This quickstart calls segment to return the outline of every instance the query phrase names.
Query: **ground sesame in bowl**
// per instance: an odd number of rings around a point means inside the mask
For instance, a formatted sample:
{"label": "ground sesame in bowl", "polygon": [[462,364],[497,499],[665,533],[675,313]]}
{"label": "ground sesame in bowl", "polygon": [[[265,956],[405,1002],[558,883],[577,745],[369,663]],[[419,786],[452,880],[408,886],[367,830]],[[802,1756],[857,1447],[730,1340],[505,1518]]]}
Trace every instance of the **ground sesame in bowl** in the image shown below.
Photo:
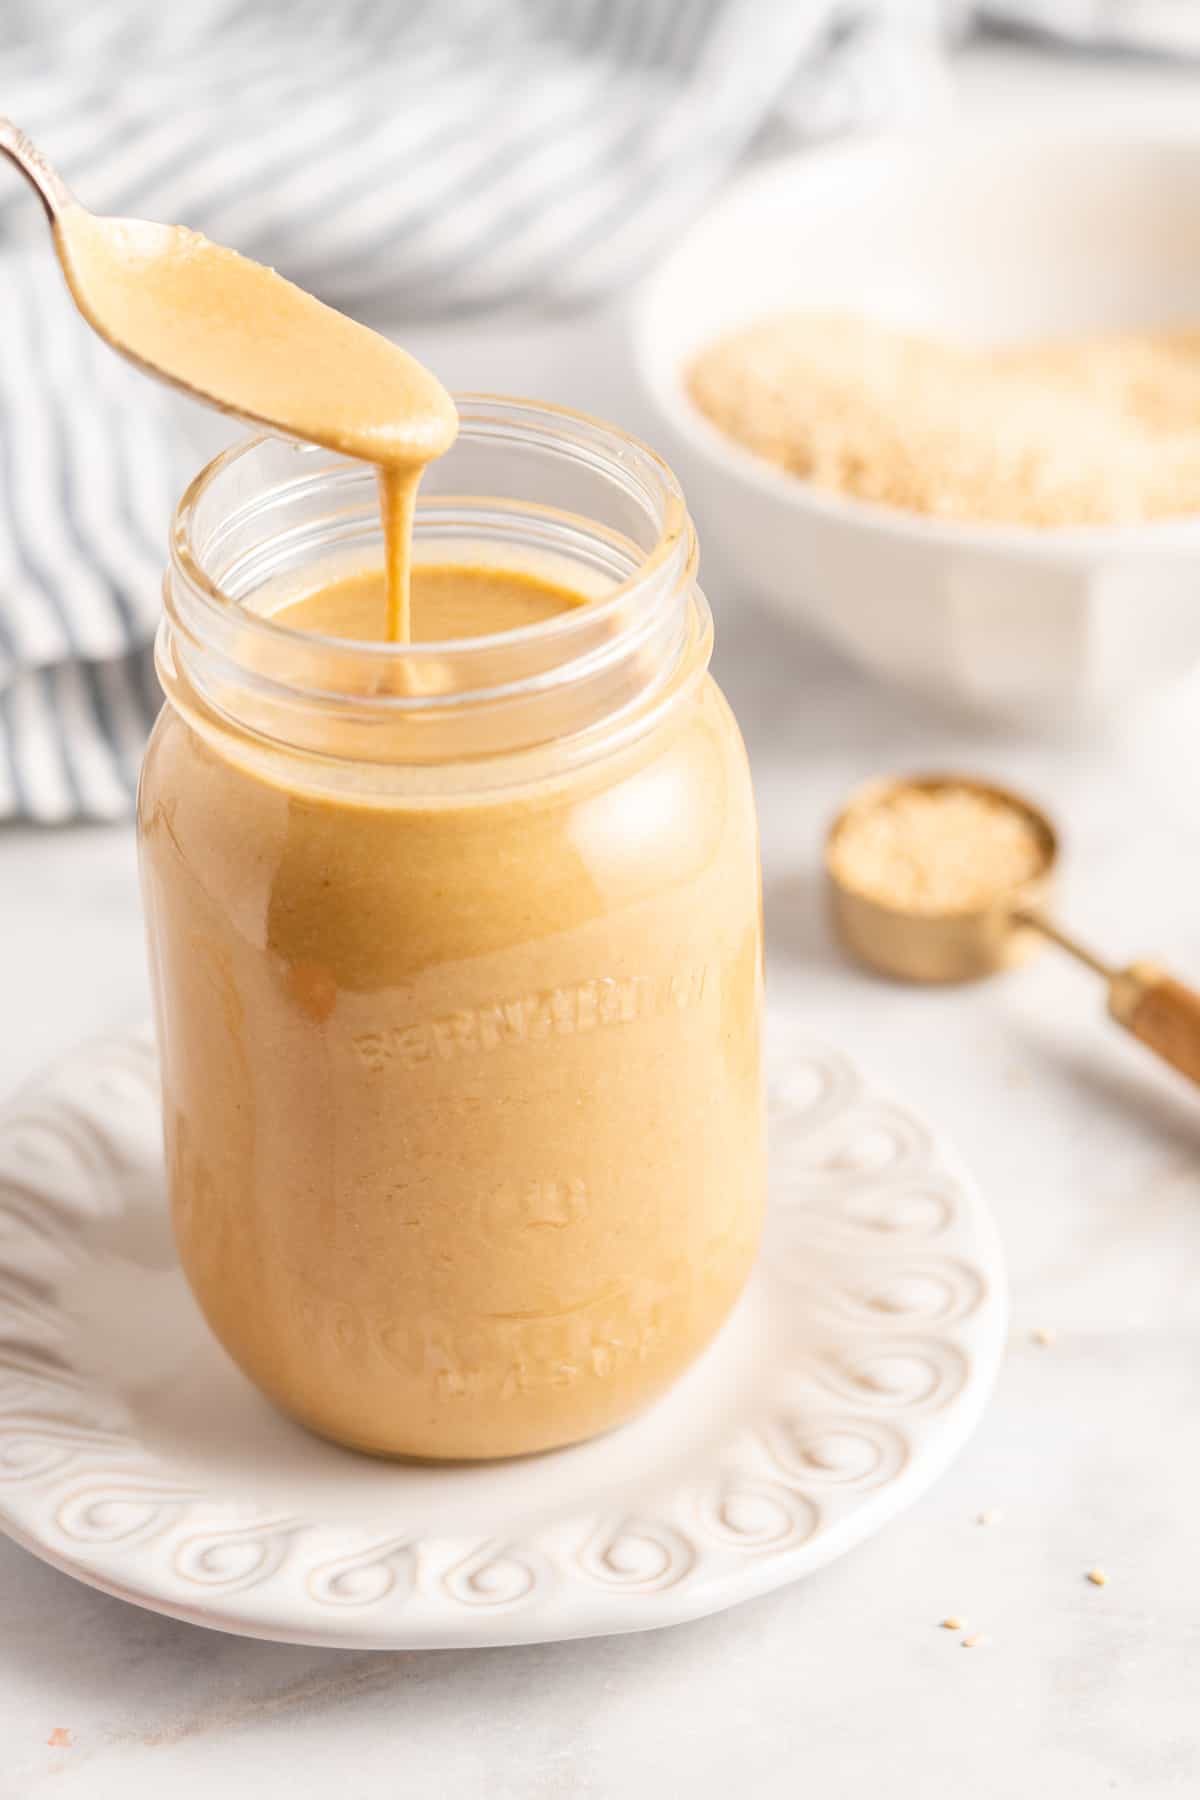
{"label": "ground sesame in bowl", "polygon": [[687,488],[709,560],[739,592],[820,633],[878,679],[907,690],[919,706],[1052,738],[1102,728],[1200,669],[1200,134],[1023,120],[1001,131],[967,126],[869,138],[772,159],[747,175],[682,237],[645,282],[632,311],[634,357],[659,442]]}
{"label": "ground sesame in bowl", "polygon": [[688,394],[700,411],[730,439],[817,488],[941,519],[1041,527],[1135,523],[1200,514],[1200,330],[1148,330],[974,347],[898,329],[849,313],[791,311],[768,317],[725,334],[700,351],[686,372]]}

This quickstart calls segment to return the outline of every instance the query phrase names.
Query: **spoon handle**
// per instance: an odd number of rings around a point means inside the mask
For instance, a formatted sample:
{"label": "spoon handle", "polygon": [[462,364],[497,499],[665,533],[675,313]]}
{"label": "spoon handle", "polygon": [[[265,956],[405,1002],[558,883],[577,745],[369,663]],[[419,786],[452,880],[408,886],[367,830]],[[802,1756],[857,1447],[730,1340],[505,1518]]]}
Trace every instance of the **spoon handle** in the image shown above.
{"label": "spoon handle", "polygon": [[38,195],[52,225],[63,210],[73,204],[73,198],[64,180],[18,126],[8,118],[0,116],[0,152],[7,156],[28,180]]}
{"label": "spoon handle", "polygon": [[1138,962],[1112,976],[1109,985],[1109,1009],[1111,1016],[1154,1052],[1194,1082],[1200,1084],[1200,994],[1175,979],[1153,962]]}

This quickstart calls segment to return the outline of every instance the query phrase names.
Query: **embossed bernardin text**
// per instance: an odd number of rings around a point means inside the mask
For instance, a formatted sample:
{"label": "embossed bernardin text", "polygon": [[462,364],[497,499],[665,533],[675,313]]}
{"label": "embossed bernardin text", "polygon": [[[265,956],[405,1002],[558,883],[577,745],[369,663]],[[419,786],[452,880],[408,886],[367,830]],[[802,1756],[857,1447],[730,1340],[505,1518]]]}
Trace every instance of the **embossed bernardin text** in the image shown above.
{"label": "embossed bernardin text", "polygon": [[479,1055],[505,1047],[535,1045],[558,1038],[649,1019],[696,1006],[703,1000],[710,974],[706,964],[663,976],[601,977],[462,1010],[413,1025],[357,1034],[352,1040],[354,1052],[368,1069],[377,1073],[393,1063],[405,1068]]}

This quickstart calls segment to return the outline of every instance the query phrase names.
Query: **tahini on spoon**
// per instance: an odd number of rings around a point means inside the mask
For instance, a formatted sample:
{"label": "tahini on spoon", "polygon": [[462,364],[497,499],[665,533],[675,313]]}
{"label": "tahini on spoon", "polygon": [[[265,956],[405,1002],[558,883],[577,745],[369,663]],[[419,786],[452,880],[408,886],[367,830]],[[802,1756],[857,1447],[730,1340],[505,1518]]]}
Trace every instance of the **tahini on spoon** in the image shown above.
{"label": "tahini on spoon", "polygon": [[102,339],[141,370],[222,411],[378,466],[384,530],[390,640],[409,639],[409,544],[419,476],[426,463],[451,448],[459,422],[452,398],[432,374],[392,342],[325,305],[275,272],[180,226],[95,215],[79,204],[57,172],[13,121],[0,117],[0,149],[31,183],[47,214],[60,264],[77,308]]}
{"label": "tahini on spoon", "polygon": [[324,304],[271,270],[182,226],[96,215],[81,205],[52,165],[12,121],[0,116],[0,150],[18,168],[39,197],[52,229],[56,251],[74,301],[89,324],[112,348],[146,372],[215,408],[288,435],[381,465],[421,465],[450,448],[458,428],[454,403],[437,379],[397,345]]}

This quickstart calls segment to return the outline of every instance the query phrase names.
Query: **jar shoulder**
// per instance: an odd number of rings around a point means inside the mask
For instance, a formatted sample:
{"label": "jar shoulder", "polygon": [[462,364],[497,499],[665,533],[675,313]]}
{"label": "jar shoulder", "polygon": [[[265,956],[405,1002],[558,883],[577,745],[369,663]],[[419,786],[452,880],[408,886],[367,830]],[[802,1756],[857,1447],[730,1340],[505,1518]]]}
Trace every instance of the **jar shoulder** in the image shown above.
{"label": "jar shoulder", "polygon": [[706,673],[679,714],[626,753],[601,758],[573,774],[526,787],[442,800],[435,793],[376,800],[361,784],[317,792],[299,776],[293,784],[284,774],[265,777],[233,750],[223,751],[219,738],[198,732],[169,704],[162,709],[146,743],[138,792],[137,817],[141,836],[151,835],[166,821],[182,826],[209,846],[274,834],[299,818],[318,836],[446,840],[485,834],[496,840],[561,825],[570,816],[599,814],[624,825],[653,816],[666,827],[696,824],[697,815],[753,807],[746,753],[736,719],[718,683]]}
{"label": "jar shoulder", "polygon": [[652,903],[671,912],[701,903],[750,916],[758,904],[757,834],[746,755],[732,713],[714,681],[706,677],[672,726],[606,770],[600,763],[555,787],[448,806],[339,804],[257,779],[168,711],[159,721],[148,747],[138,803],[143,865],[164,898],[229,923],[244,940],[268,944],[288,956],[326,954],[332,942],[347,963],[438,959],[543,939]]}

